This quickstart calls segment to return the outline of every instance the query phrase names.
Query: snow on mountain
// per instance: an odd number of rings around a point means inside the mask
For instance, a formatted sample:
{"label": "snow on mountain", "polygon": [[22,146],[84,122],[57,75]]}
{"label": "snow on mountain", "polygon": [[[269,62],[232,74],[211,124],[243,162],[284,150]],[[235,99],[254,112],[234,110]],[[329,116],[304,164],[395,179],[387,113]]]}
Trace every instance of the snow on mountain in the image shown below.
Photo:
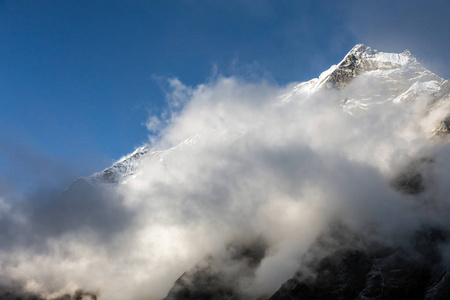
{"label": "snow on mountain", "polygon": [[139,174],[139,167],[144,159],[153,159],[162,162],[174,151],[183,151],[183,149],[192,147],[197,144],[207,139],[220,138],[227,136],[230,140],[227,143],[231,143],[236,139],[246,133],[243,131],[231,134],[227,131],[218,132],[213,130],[205,134],[197,134],[188,138],[177,145],[166,150],[153,150],[147,145],[139,147],[132,153],[124,156],[111,166],[100,172],[94,174],[83,179],[92,185],[103,184],[112,184],[125,183],[128,178],[133,178]]}
{"label": "snow on mountain", "polygon": [[102,171],[103,172],[96,173],[86,178],[85,178],[88,182],[92,184],[103,183],[116,183],[121,181],[126,177],[135,175],[138,169],[140,163],[145,156],[150,153],[150,149],[146,145],[138,148],[130,154],[123,157],[116,162],[110,167]]}
{"label": "snow on mountain", "polygon": [[[339,102],[342,110],[354,116],[361,114],[375,105],[381,105],[385,103],[394,103],[399,105],[419,99],[427,101],[431,110],[438,110],[442,121],[436,123],[432,131],[434,135],[445,136],[449,131],[447,115],[450,111],[443,112],[441,108],[443,102],[447,103],[450,96],[450,83],[423,67],[407,49],[401,53],[387,53],[378,51],[362,44],[358,44],[352,48],[340,63],[332,66],[317,78],[297,84],[290,92],[279,97],[276,105],[288,105],[300,96],[307,98],[331,90],[340,90],[340,99],[333,99]],[[139,147],[132,153],[123,157],[110,167],[85,179],[92,184],[105,183],[119,183],[131,176],[136,176],[139,172],[139,166],[142,160],[148,158],[163,161],[173,151],[192,146],[205,137],[197,134],[169,149],[160,151],[155,151],[146,146]],[[366,82],[377,86],[378,94],[358,88],[358,82]]]}
{"label": "snow on mountain", "polygon": [[351,84],[353,80],[367,81],[380,87],[378,94],[367,93],[363,90],[349,90],[340,100],[342,109],[353,115],[365,110],[374,105],[389,102],[397,103],[411,101],[420,97],[430,96],[435,98],[442,90],[448,95],[448,82],[423,67],[411,54],[407,49],[401,53],[390,53],[380,52],[364,45],[358,44],[350,51],[338,65],[334,65],[323,73],[318,78],[299,84],[289,93],[279,98],[281,102],[287,102],[299,95],[307,96],[328,89],[342,89]]}

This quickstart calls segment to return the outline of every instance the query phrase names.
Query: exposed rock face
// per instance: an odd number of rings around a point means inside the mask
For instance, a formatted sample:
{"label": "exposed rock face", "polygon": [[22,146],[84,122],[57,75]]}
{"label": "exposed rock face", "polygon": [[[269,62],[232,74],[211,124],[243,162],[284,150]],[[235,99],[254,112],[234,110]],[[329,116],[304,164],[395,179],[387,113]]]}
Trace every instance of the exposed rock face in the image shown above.
{"label": "exposed rock face", "polygon": [[434,162],[433,159],[427,158],[421,158],[411,163],[405,168],[393,179],[392,183],[393,187],[403,193],[412,195],[416,195],[421,193],[426,190],[427,185],[427,181],[431,176],[426,172],[432,168]]}
{"label": "exposed rock face", "polygon": [[450,116],[447,116],[446,118],[439,123],[433,131],[433,134],[437,136],[444,137],[446,137],[450,132]]}
{"label": "exposed rock face", "polygon": [[[414,58],[408,50],[401,53],[390,53],[380,52],[364,45],[358,44],[350,51],[339,64],[333,66],[321,74],[318,78],[299,84],[289,93],[280,97],[280,102],[288,102],[300,95],[305,98],[325,91],[336,90],[340,92],[340,99],[335,99],[344,111],[354,115],[360,115],[374,107],[388,103],[411,103],[416,101],[429,102],[430,110],[437,109],[442,103],[447,101],[450,90],[449,83],[425,68]],[[372,86],[377,86],[377,93],[373,93],[372,89],[359,88],[357,83],[352,85],[355,81],[368,83]],[[436,103],[440,104],[432,107]]]}
{"label": "exposed rock face", "polygon": [[[267,245],[260,237],[252,241],[243,242],[234,242],[229,244],[224,255],[217,257],[210,256],[198,264],[192,269],[181,276],[175,283],[164,300],[226,300],[231,300],[250,299],[250,296],[248,296],[239,284],[243,279],[253,277],[256,269],[265,255]],[[223,272],[225,268],[234,270],[230,272]]]}
{"label": "exposed rock face", "polygon": [[[408,249],[400,247],[388,247],[377,244],[365,244],[364,239],[355,236],[348,240],[349,235],[344,239],[341,231],[346,229],[340,227],[319,238],[304,258],[303,264],[312,271],[313,276],[299,273],[293,278],[287,281],[269,300],[356,299],[436,299],[440,300],[449,299],[450,295],[449,282],[450,266],[443,266],[439,248],[442,243],[448,242],[449,233],[438,228],[424,228],[415,234]],[[316,254],[322,251],[331,253],[320,258]],[[340,245],[336,250],[327,249],[331,244]]]}
{"label": "exposed rock face", "polygon": [[425,295],[424,299],[428,300],[439,299],[450,299],[450,267],[440,271],[436,271],[431,279],[429,287]]}
{"label": "exposed rock face", "polygon": [[[414,71],[426,71],[411,54],[408,50],[398,54],[394,53],[386,53],[380,52],[362,44],[358,44],[352,49],[338,65],[330,70],[331,72],[326,76],[321,84],[327,88],[340,88],[345,86],[359,75],[365,72],[377,71],[382,73],[378,75],[386,76],[393,71],[404,69],[417,69]],[[433,79],[439,79],[439,77],[435,75]],[[430,71],[427,75],[432,75]]]}
{"label": "exposed rock face", "polygon": [[[316,279],[305,279],[293,278],[283,285],[270,299],[274,300],[313,299],[406,299],[424,299],[429,289],[437,289],[428,283],[432,277],[443,271],[433,271],[427,266],[415,261],[403,258],[403,252],[394,252],[387,255],[376,255],[370,256],[357,250],[347,250],[345,251],[338,251],[321,261],[317,269],[318,274]],[[441,293],[447,297],[434,299],[447,299],[448,291],[444,288],[433,294]]]}
{"label": "exposed rock face", "polygon": [[[12,288],[0,288],[0,300],[47,300],[47,298],[37,295],[32,294],[19,290]],[[87,292],[79,290],[72,295],[67,294],[59,296],[55,298],[49,300],[97,300],[97,296],[95,293]]]}
{"label": "exposed rock face", "polygon": [[[400,60],[397,62],[393,61],[385,61],[376,59],[377,51],[370,48],[364,45],[360,44],[354,47],[329,75],[323,84],[328,88],[337,88],[345,86],[361,73],[364,72],[376,70],[387,70],[401,67]],[[398,55],[403,56],[403,61],[412,60],[416,61],[411,55],[409,51],[406,51]]]}

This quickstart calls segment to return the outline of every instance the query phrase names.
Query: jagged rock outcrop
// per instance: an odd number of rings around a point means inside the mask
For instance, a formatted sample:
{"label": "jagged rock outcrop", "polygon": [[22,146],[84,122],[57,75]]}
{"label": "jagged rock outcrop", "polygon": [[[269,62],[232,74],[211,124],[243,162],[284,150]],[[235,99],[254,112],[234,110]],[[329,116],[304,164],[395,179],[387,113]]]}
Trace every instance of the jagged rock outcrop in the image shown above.
{"label": "jagged rock outcrop", "polygon": [[[258,238],[248,241],[234,241],[227,246],[224,254],[218,257],[209,256],[195,266],[195,267],[178,278],[174,285],[164,300],[227,300],[233,300],[248,299],[251,297],[245,293],[240,285],[243,279],[253,277],[255,269],[259,266],[260,262],[264,258],[267,246],[262,238]],[[234,270],[231,272],[224,272],[225,268]]]}
{"label": "jagged rock outcrop", "polygon": [[437,136],[444,137],[448,136],[449,133],[450,135],[450,116],[448,116],[442,120],[433,130],[433,134]]}
{"label": "jagged rock outcrop", "polygon": [[[443,260],[439,248],[443,244],[448,243],[450,235],[448,231],[436,228],[425,227],[418,231],[412,239],[408,248],[400,247],[388,247],[380,244],[366,243],[363,237],[353,236],[345,234],[346,228],[338,226],[319,238],[304,258],[303,265],[310,275],[306,275],[300,271],[295,277],[287,281],[269,300],[277,300],[362,299],[397,299],[401,300],[428,299],[444,300],[449,299],[450,293],[448,275],[450,271],[450,266],[443,265]],[[316,254],[321,252],[330,253],[321,257]],[[339,245],[336,250],[329,245]]]}
{"label": "jagged rock outcrop", "polygon": [[402,53],[389,57],[383,57],[382,53],[375,50],[362,44],[359,44],[354,47],[338,65],[331,71],[327,77],[321,84],[328,88],[339,88],[344,86],[351,82],[356,77],[363,72],[367,72],[377,70],[386,70],[399,68],[408,63],[413,64],[419,64],[407,49]]}

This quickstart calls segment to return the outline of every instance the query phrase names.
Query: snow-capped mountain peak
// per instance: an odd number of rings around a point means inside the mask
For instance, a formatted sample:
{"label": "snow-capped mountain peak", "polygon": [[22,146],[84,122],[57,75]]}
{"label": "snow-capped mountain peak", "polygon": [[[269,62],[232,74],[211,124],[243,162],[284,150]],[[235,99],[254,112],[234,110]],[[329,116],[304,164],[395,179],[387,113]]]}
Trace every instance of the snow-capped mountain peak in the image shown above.
{"label": "snow-capped mountain peak", "polygon": [[392,53],[380,52],[362,44],[358,44],[352,48],[339,64],[322,73],[316,86],[315,89],[326,88],[340,88],[351,82],[353,78],[365,72],[376,71],[384,71],[386,75],[395,70],[413,68],[418,69],[422,68],[414,56],[412,56],[408,49],[400,53]]}
{"label": "snow-capped mountain peak", "polygon": [[[332,66],[318,77],[307,82],[301,83],[294,87],[292,91],[280,97],[280,103],[289,102],[299,97],[307,98],[321,91],[334,90],[340,90],[340,99],[335,99],[340,103],[343,110],[353,115],[357,115],[373,106],[387,102],[396,103],[409,102],[419,98],[441,98],[448,93],[448,82],[423,67],[408,49],[400,53],[393,53],[381,52],[359,43],[351,49],[340,63]],[[375,94],[363,88],[361,84],[354,85],[352,89],[346,87],[359,77],[360,81],[371,82],[372,86],[377,84],[379,93]]]}

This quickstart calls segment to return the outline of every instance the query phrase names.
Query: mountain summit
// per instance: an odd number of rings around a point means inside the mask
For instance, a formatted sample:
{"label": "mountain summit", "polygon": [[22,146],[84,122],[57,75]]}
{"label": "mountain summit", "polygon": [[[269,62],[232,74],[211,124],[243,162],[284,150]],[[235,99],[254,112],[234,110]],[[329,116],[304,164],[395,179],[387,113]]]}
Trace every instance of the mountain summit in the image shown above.
{"label": "mountain summit", "polygon": [[340,98],[342,109],[352,114],[356,114],[374,105],[389,102],[401,102],[412,101],[418,98],[433,98],[428,100],[434,103],[449,96],[450,90],[450,83],[423,67],[411,53],[407,50],[401,53],[390,53],[380,52],[362,44],[358,44],[349,52],[339,64],[334,65],[324,72],[317,78],[298,85],[289,93],[281,97],[282,101],[290,101],[291,98],[301,96],[310,96],[324,90],[342,90],[356,80],[360,82],[365,81],[378,91],[375,93],[370,89],[358,87],[358,83],[347,89]]}
{"label": "mountain summit", "polygon": [[352,79],[364,72],[375,71],[373,70],[380,71],[395,70],[408,68],[409,69],[422,69],[417,61],[408,50],[406,50],[400,54],[394,53],[388,53],[380,52],[362,44],[358,44],[351,50],[337,66],[331,68],[328,75],[324,77],[320,84],[330,88],[342,87],[349,83]]}

